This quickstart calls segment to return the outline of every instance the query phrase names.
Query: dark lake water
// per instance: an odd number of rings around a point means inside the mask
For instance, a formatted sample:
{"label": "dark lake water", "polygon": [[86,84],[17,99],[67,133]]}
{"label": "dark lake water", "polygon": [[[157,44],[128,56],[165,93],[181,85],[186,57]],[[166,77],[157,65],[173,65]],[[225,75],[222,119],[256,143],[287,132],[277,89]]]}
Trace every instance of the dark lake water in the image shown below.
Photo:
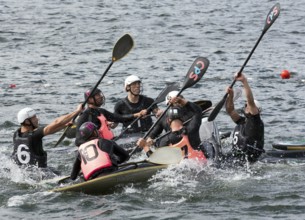
{"label": "dark lake water", "polygon": [[[97,82],[111,61],[112,49],[116,41],[127,32],[134,38],[135,46],[127,56],[113,64],[100,86],[106,97],[106,109],[112,111],[117,100],[125,96],[123,85],[125,77],[134,73],[143,79],[144,94],[153,98],[164,88],[166,82],[183,82],[185,76],[196,57],[201,56],[210,59],[209,69],[199,83],[183,92],[186,98],[193,101],[204,99],[211,100],[215,105],[223,96],[226,88],[232,81],[233,76],[241,67],[260,35],[268,12],[277,1],[211,1],[188,0],[148,1],[135,0],[121,1],[60,1],[56,0],[26,1],[0,1],[0,101],[1,105],[0,124],[0,157],[2,162],[0,168],[0,201],[1,219],[188,219],[304,219],[305,198],[304,175],[305,162],[301,160],[291,160],[284,163],[258,163],[245,170],[216,170],[210,167],[203,168],[187,162],[159,173],[147,183],[126,186],[123,190],[104,196],[92,196],[76,193],[49,193],[50,186],[38,183],[39,172],[30,174],[16,167],[9,159],[12,149],[12,136],[18,125],[15,114],[22,108],[28,106],[37,110],[41,125],[49,123],[55,118],[73,110],[83,101],[83,92]],[[272,142],[286,140],[304,140],[304,124],[305,52],[304,6],[301,1],[286,0],[281,2],[281,14],[262,39],[244,71],[248,77],[255,97],[263,104],[263,119],[265,123],[265,149],[270,151]],[[44,145],[49,157],[48,164],[66,174],[70,172],[74,158],[72,140],[67,139],[57,148],[53,148],[61,133],[44,137]],[[221,131],[230,131],[235,127],[227,114],[222,110],[216,120]],[[291,80],[281,80],[280,74],[285,68],[291,72]],[[239,99],[237,106],[243,106],[243,100]],[[8,88],[14,83],[16,88]]]}

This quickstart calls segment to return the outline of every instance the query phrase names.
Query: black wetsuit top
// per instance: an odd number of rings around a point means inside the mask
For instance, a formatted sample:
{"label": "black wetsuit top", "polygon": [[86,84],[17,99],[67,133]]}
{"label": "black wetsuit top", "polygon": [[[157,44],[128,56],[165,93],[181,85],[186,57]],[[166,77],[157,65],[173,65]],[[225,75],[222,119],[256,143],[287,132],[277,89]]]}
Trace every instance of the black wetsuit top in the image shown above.
{"label": "black wetsuit top", "polygon": [[97,109],[91,108],[87,108],[79,117],[77,120],[76,125],[76,134],[75,145],[79,147],[82,141],[79,132],[78,132],[81,125],[86,122],[90,122],[94,123],[97,127],[98,130],[101,126],[101,122],[97,117],[101,115],[102,114],[108,120],[106,121],[122,123],[134,119],[134,118],[133,114],[124,115],[120,115],[115,113],[112,113],[102,108],[95,108]]}
{"label": "black wetsuit top", "polygon": [[226,155],[227,160],[238,160],[238,163],[244,164],[247,160],[251,163],[256,162],[261,154],[264,152],[264,124],[261,119],[260,114],[255,115],[247,114],[246,117],[242,117],[236,122],[237,126],[235,128],[233,135],[232,151]]}
{"label": "black wetsuit top", "polygon": [[35,165],[39,167],[47,167],[47,154],[43,149],[43,144],[42,139],[44,136],[44,127],[40,127],[32,132],[28,132],[22,133],[20,132],[20,128],[14,133],[13,140],[14,148],[12,156],[16,163],[20,165]]}
{"label": "black wetsuit top", "polygon": [[[140,112],[142,110],[147,109],[153,104],[154,100],[151,98],[141,95],[139,95],[139,99],[138,103],[133,103],[129,101],[127,97],[118,101],[115,106],[114,108],[114,112],[121,115],[132,114]],[[127,133],[132,133],[145,132],[149,130],[149,129],[152,125],[153,124],[152,117],[148,116],[149,117],[142,118],[140,119],[129,128],[126,132]],[[128,126],[134,120],[129,120],[131,121],[125,122],[124,121],[123,125],[122,129],[125,130]],[[151,114],[152,110],[153,110],[159,107],[157,105],[153,105],[149,110],[147,114]]]}

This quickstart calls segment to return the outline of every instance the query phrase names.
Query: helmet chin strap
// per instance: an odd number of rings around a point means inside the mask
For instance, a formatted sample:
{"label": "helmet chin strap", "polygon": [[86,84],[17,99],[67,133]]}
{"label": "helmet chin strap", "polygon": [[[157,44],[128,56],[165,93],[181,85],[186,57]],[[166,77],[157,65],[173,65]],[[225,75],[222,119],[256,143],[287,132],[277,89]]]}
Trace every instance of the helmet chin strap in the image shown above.
{"label": "helmet chin strap", "polygon": [[[139,94],[134,94],[131,89],[127,90],[128,93],[129,91],[132,95],[136,96],[140,96],[141,93],[142,95],[143,89],[142,85],[141,87],[140,85],[140,90]],[[130,89],[130,84],[129,87]]]}

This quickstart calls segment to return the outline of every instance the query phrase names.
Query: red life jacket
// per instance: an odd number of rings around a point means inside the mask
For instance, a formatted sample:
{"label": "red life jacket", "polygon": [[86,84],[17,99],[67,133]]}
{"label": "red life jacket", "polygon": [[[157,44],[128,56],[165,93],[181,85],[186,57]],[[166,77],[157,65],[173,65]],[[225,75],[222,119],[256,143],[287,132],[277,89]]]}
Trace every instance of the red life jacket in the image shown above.
{"label": "red life jacket", "polygon": [[112,165],[111,158],[110,160],[109,154],[101,150],[98,146],[98,140],[100,139],[95,139],[80,145],[80,146],[78,150],[80,154],[81,158],[81,167],[85,180],[88,180],[95,172],[107,167],[111,167]]}
{"label": "red life jacket", "polygon": [[103,138],[104,139],[110,140],[114,138],[114,134],[113,133],[108,126],[107,120],[104,115],[101,114],[101,115],[97,117],[101,123],[101,126],[99,130],[98,129],[99,135],[99,136]]}
{"label": "red life jacket", "polygon": [[177,147],[183,149],[185,146],[186,148],[185,152],[184,150],[185,156],[185,158],[192,159],[196,159],[200,161],[205,162],[207,160],[204,154],[201,150],[194,150],[190,144],[189,140],[187,135],[183,135],[182,140],[179,142],[170,146],[175,147]]}

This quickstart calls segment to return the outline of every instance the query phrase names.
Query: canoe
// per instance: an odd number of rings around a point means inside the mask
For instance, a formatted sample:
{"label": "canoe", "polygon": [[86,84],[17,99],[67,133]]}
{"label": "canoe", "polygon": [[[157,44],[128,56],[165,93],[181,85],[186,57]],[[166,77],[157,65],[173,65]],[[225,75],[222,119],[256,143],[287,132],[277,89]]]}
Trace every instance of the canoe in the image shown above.
{"label": "canoe", "polygon": [[298,151],[301,150],[305,150],[305,143],[303,142],[280,142],[278,143],[274,143],[272,144],[273,148],[280,150],[294,150],[292,151],[296,150]]}
{"label": "canoe", "polygon": [[87,194],[93,195],[97,195],[111,193],[129,183],[134,183],[145,182],[160,170],[167,168],[168,165],[161,165],[152,163],[145,161],[141,162],[129,163],[122,167],[118,170],[110,174],[103,175],[91,180],[86,181],[78,183],[71,185],[60,187],[50,190],[53,192],[81,192]]}

